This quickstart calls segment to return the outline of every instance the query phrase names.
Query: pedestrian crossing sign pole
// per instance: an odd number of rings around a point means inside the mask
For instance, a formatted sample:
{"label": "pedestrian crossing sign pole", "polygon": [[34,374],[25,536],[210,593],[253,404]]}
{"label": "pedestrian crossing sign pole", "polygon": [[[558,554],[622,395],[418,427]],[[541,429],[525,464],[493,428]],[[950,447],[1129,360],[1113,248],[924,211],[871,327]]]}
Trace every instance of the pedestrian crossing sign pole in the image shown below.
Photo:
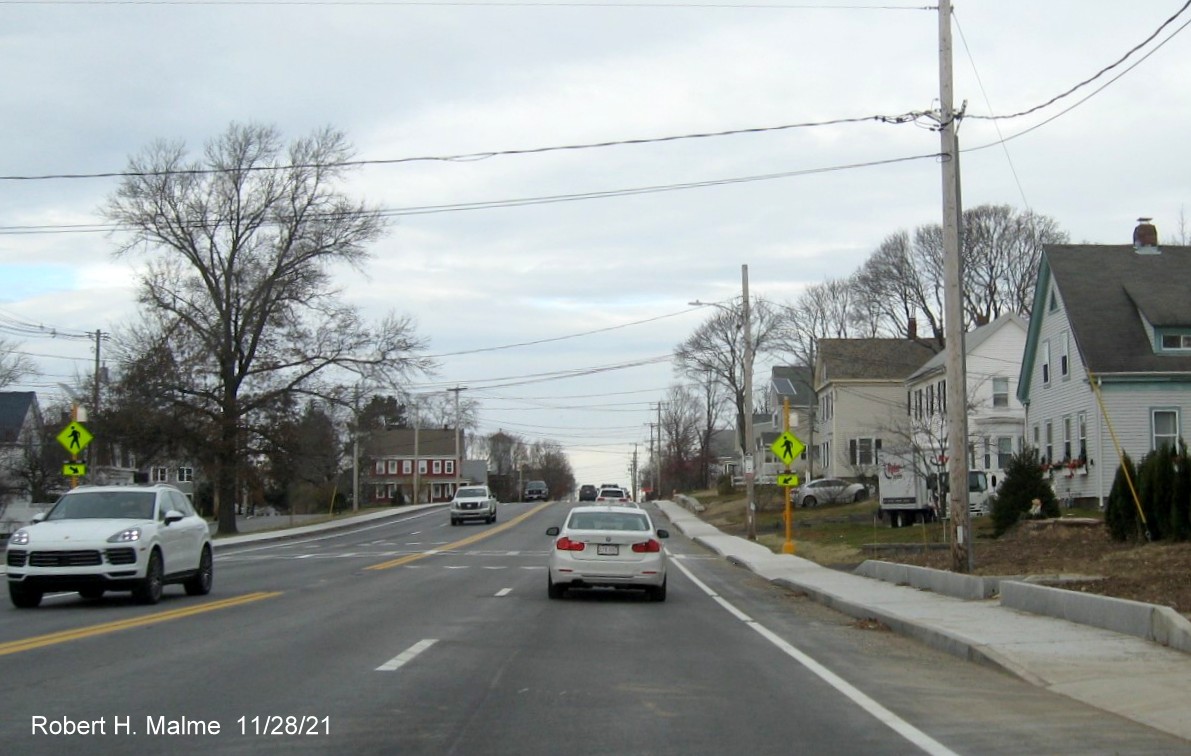
{"label": "pedestrian crossing sign pole", "polygon": [[805,450],[805,446],[789,429],[789,398],[783,398],[783,431],[769,448],[774,455],[785,464],[785,472],[777,476],[777,483],[784,489],[786,537],[782,553],[794,554],[794,544],[792,535],[793,525],[793,516],[791,498],[792,489],[799,484],[798,476],[792,472],[791,467],[794,460]]}

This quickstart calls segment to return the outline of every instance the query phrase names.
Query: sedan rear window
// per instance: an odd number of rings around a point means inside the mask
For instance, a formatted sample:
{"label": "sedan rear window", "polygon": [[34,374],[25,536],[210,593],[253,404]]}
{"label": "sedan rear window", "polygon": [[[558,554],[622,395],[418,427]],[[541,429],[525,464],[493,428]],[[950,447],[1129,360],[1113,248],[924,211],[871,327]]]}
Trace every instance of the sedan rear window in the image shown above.
{"label": "sedan rear window", "polygon": [[648,519],[644,516],[630,513],[608,512],[576,512],[571,515],[567,528],[573,530],[603,530],[648,532],[650,528]]}

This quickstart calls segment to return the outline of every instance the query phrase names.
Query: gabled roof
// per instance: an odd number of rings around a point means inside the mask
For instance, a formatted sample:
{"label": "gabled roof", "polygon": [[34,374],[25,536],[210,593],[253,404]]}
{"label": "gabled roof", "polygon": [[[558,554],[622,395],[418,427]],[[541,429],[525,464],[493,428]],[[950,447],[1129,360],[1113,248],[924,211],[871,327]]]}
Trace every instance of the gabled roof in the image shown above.
{"label": "gabled roof", "polygon": [[[1007,313],[982,326],[977,327],[964,335],[965,355],[970,355],[982,344],[1007,325],[1012,324],[1024,331],[1029,327],[1025,320],[1015,313]],[[945,348],[929,360],[906,379],[908,383],[930,374],[945,371],[947,352]]]}
{"label": "gabled roof", "polygon": [[1191,246],[1165,246],[1141,255],[1130,245],[1045,245],[1039,269],[1034,304],[1018,395],[1026,397],[1042,320],[1049,311],[1049,292],[1052,281],[1064,304],[1075,344],[1088,370],[1097,375],[1191,373],[1191,355],[1155,353],[1143,316],[1155,326],[1191,329],[1191,300],[1188,296],[1188,280],[1191,276]]}
{"label": "gabled roof", "polygon": [[[406,457],[413,458],[415,454],[415,430],[402,428],[370,432],[365,439],[364,445],[368,455],[374,457]],[[419,457],[449,457],[454,455],[456,449],[454,432],[450,429],[421,429],[416,432],[416,452]]]}
{"label": "gabled roof", "polygon": [[882,381],[902,381],[921,366],[935,354],[935,350],[918,340],[899,338],[893,339],[866,338],[862,339],[821,339],[819,343],[818,358],[823,370],[818,379],[826,382],[853,380]]}
{"label": "gabled roof", "polygon": [[36,412],[37,401],[35,392],[0,392],[0,441],[7,442],[12,442],[17,440],[21,430],[31,410]]}
{"label": "gabled roof", "polygon": [[807,407],[814,404],[813,379],[813,372],[810,367],[800,366],[773,366],[771,373],[771,387],[778,400],[789,398],[791,407]]}

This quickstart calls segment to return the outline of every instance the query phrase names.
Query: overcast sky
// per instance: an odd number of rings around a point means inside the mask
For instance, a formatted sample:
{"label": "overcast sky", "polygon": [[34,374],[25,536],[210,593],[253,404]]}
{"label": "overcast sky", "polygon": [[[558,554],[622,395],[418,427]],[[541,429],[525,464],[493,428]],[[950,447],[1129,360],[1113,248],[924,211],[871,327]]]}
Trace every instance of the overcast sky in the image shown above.
{"label": "overcast sky", "polygon": [[[45,325],[44,333],[2,335],[36,358],[44,374],[11,389],[38,391],[45,405],[94,364],[90,342],[51,337],[51,332],[111,331],[136,316],[133,281],[143,258],[113,259],[114,238],[67,227],[102,222],[97,209],[118,184],[117,178],[19,178],[118,171],[155,139],[184,140],[195,152],[234,121],[275,125],[288,140],[329,124],[344,131],[363,160],[457,156],[756,129],[754,133],[459,160],[372,164],[352,174],[348,193],[387,210],[453,205],[451,211],[397,216],[363,272],[342,271],[346,297],[376,319],[391,309],[412,315],[438,356],[440,371],[411,389],[426,392],[462,385],[479,405],[481,429],[557,441],[568,450],[579,483],[627,482],[634,443],[645,454],[656,403],[677,378],[667,357],[712,311],[688,307],[690,300],[724,301],[740,292],[741,264],[748,264],[752,295],[786,303],[807,285],[851,274],[887,235],[941,220],[939,138],[926,117],[898,125],[875,120],[939,107],[938,11],[910,1],[760,4],[328,2],[0,2],[0,317]],[[1152,216],[1165,243],[1178,233],[1188,177],[1191,61],[1183,0],[969,0],[956,6],[953,26],[955,105],[968,104],[960,132],[964,207],[994,202],[1049,215],[1077,242],[1128,243],[1137,217]],[[1089,84],[1031,114],[993,121],[976,116],[1011,115],[1041,106],[1115,63],[1177,15],[1153,41]],[[530,375],[632,362],[639,367],[512,386]],[[478,203],[610,192],[618,196],[483,209],[459,208]],[[861,122],[776,129],[847,118]],[[758,366],[758,392],[768,375]]]}

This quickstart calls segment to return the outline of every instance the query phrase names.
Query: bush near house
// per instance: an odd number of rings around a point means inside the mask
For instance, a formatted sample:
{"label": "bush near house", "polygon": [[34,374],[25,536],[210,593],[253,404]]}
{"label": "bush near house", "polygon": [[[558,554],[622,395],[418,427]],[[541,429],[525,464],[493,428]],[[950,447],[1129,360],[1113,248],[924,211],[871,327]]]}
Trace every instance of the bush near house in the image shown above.
{"label": "bush near house", "polygon": [[1035,498],[1041,500],[1043,517],[1058,517],[1060,513],[1058,501],[1053,489],[1044,473],[1038,449],[1027,447],[1011,457],[1004,473],[1004,478],[996,495],[991,500],[991,517],[994,528],[994,536],[1000,536],[1028,514]]}
{"label": "bush near house", "polygon": [[[1166,445],[1146,455],[1136,470],[1127,454],[1118,468],[1106,505],[1105,522],[1113,539],[1119,541],[1139,541],[1146,538],[1150,540],[1179,541],[1191,540],[1191,459],[1185,443],[1180,442],[1178,450]],[[1133,480],[1141,510],[1140,515],[1127,479]]]}

